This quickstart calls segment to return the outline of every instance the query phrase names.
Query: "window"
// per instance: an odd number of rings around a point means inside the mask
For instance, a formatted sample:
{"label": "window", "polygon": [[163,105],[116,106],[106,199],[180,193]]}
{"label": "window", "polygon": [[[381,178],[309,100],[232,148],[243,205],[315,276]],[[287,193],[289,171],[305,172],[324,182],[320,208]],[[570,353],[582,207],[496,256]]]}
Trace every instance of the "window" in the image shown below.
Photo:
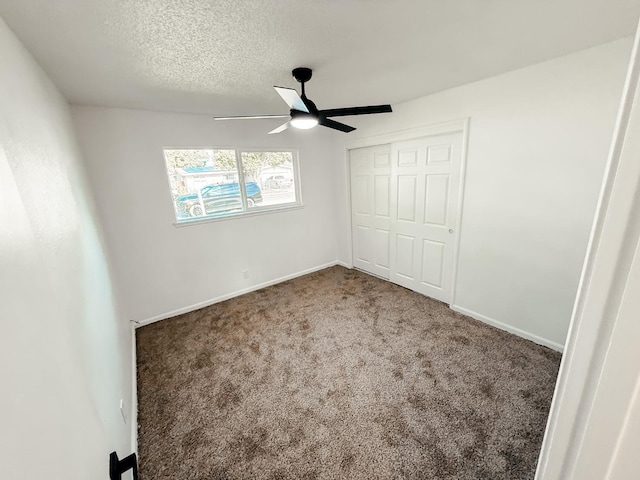
{"label": "window", "polygon": [[248,213],[272,211],[300,205],[296,152],[290,151],[264,151],[221,149],[165,149],[164,154],[177,223],[190,222],[205,219],[243,215]]}

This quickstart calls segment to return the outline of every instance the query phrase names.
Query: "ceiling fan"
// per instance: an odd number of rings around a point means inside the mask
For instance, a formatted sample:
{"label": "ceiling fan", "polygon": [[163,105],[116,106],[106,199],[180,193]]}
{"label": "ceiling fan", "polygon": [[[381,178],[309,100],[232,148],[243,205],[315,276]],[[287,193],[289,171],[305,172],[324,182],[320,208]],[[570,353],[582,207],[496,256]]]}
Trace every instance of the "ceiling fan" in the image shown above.
{"label": "ceiling fan", "polygon": [[290,126],[300,129],[309,129],[319,125],[348,133],[356,128],[331,119],[330,117],[383,113],[393,112],[390,104],[371,106],[353,107],[318,110],[314,102],[307,98],[305,92],[305,83],[312,78],[312,69],[300,66],[292,71],[292,75],[301,85],[301,95],[294,89],[283,87],[274,86],[276,91],[288,105],[290,109],[289,115],[268,115],[246,116],[214,117],[215,120],[255,119],[272,118],[285,118],[290,117],[289,121],[269,132],[269,134],[279,133],[285,130]]}

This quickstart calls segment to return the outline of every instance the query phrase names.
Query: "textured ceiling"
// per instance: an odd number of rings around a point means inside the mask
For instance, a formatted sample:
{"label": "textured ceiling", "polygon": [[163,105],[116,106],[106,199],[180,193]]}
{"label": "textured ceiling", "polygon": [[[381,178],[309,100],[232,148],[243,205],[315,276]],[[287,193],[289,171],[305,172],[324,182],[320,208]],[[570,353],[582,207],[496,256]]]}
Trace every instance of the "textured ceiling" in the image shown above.
{"label": "textured ceiling", "polygon": [[310,66],[315,71],[306,91],[321,109],[373,103],[396,103],[515,69],[632,34],[640,12],[640,0],[167,0],[0,0],[0,14],[72,103],[226,115],[241,114],[286,113],[286,107],[270,86],[297,86],[289,72],[295,66]]}

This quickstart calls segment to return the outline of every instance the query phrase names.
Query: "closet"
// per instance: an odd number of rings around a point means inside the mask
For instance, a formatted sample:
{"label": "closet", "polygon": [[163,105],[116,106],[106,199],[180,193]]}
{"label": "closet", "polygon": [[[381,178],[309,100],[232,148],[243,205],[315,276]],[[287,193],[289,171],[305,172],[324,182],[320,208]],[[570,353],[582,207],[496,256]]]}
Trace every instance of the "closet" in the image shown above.
{"label": "closet", "polygon": [[454,278],[454,255],[457,248],[459,218],[460,214],[463,147],[463,134],[462,130],[425,136],[418,138],[349,150],[353,263],[356,268],[366,271],[433,298],[450,303]]}

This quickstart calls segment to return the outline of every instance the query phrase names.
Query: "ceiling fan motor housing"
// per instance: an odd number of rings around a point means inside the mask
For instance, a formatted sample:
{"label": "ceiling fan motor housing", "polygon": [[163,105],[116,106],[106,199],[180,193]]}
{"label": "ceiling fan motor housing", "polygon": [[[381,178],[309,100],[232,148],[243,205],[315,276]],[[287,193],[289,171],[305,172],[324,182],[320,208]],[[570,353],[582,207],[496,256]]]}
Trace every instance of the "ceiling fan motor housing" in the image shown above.
{"label": "ceiling fan motor housing", "polygon": [[290,115],[292,119],[299,118],[313,118],[318,119],[319,115],[315,112],[304,112],[299,110],[293,109],[290,110]]}

